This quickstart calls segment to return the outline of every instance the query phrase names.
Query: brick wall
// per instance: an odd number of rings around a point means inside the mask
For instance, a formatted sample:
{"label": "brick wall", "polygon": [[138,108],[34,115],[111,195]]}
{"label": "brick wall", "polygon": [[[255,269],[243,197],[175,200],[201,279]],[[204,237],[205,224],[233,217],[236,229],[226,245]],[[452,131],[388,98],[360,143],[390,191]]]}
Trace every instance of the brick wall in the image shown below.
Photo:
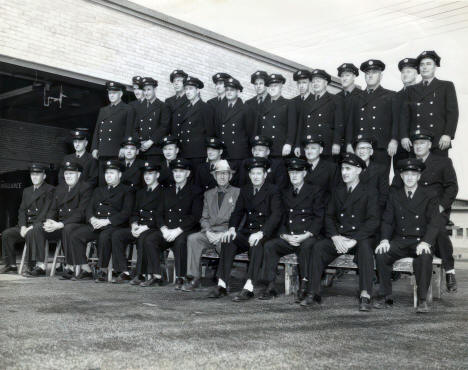
{"label": "brick wall", "polygon": [[225,71],[230,73],[241,81],[245,88],[243,95],[244,100],[254,94],[249,78],[250,74],[258,69],[284,74],[288,81],[284,88],[285,98],[297,95],[291,72],[253,58],[249,56],[167,28],[91,1],[81,0],[14,1],[0,0],[0,11],[2,15],[0,26],[0,54],[103,79],[115,80],[129,84],[132,76],[138,74],[154,77],[160,81],[158,94],[161,99],[174,94],[167,78],[174,68],[180,68],[204,81],[206,86],[202,93],[202,97],[205,101],[216,94],[210,76],[219,71]]}

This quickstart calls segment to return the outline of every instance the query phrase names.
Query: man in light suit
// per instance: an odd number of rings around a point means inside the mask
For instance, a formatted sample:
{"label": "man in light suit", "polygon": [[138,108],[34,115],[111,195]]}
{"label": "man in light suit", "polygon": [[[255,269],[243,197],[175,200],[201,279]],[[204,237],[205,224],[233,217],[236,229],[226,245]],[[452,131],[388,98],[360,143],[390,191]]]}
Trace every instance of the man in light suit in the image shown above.
{"label": "man in light suit", "polygon": [[240,189],[229,184],[234,172],[230,167],[226,160],[221,160],[216,163],[213,173],[216,180],[217,186],[205,192],[203,212],[200,222],[202,231],[189,235],[188,239],[187,256],[187,274],[188,280],[184,285],[182,290],[188,292],[194,291],[200,284],[200,272],[199,268],[201,256],[204,250],[209,249],[215,249],[219,254],[221,247],[221,237],[228,229],[230,216],[234,208],[239,195]]}

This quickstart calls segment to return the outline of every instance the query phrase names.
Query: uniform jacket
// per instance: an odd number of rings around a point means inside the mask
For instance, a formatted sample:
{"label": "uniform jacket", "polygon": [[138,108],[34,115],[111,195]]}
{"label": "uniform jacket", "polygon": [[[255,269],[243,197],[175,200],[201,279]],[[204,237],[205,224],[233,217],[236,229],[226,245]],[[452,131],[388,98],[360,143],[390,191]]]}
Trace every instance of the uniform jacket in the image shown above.
{"label": "uniform jacket", "polygon": [[146,225],[150,228],[157,228],[157,220],[161,213],[164,193],[163,187],[160,184],[154,189],[148,192],[147,187],[137,190],[135,198],[135,205],[131,216],[129,222],[131,224],[135,222],[140,225]]}
{"label": "uniform jacket", "polygon": [[306,177],[305,181],[310,184],[319,186],[319,187],[324,193],[324,201],[326,205],[331,193],[336,186],[341,182],[341,177],[338,166],[333,162],[324,159],[320,159],[316,166],[313,170],[310,168]]}
{"label": "uniform jacket", "polygon": [[[313,94],[309,93],[306,99],[304,100],[303,101],[301,95],[298,95],[291,99],[291,100],[294,104],[295,114],[297,123],[299,122],[301,114],[302,114],[303,108],[306,104],[310,103],[314,97]],[[296,145],[297,147],[297,142]]]}
{"label": "uniform jacket", "polygon": [[379,227],[381,214],[379,208],[377,191],[361,183],[359,183],[349,195],[344,184],[337,187],[333,192],[329,202],[325,218],[325,225],[327,236],[332,237],[338,235],[349,237],[358,241],[375,237]]}
{"label": "uniform jacket", "polygon": [[136,191],[142,186],[142,171],[141,169],[144,163],[141,159],[135,159],[130,167],[126,167],[125,159],[121,161],[124,167],[124,170],[122,174],[121,180],[122,184],[129,186],[132,189]]}
{"label": "uniform jacket", "polygon": [[43,183],[38,189],[34,191],[34,186],[31,186],[24,189],[20,206],[18,212],[18,227],[29,226],[35,224],[39,224],[45,221],[48,212],[51,205],[55,188],[47,183]]}
{"label": "uniform jacket", "polygon": [[162,137],[166,136],[169,132],[170,126],[170,111],[166,104],[157,98],[150,104],[146,99],[143,103],[136,106],[135,131],[136,129],[135,135],[141,141],[145,141],[150,139],[155,143],[145,152],[142,153],[146,155],[162,154],[161,148],[156,145]]}
{"label": "uniform jacket", "polygon": [[174,184],[173,174],[171,168],[170,169],[167,159],[162,159],[161,164],[160,175],[158,181],[164,187],[168,187],[173,184]]}
{"label": "uniform jacket", "polygon": [[86,219],[88,222],[93,217],[110,220],[112,226],[122,226],[128,222],[131,215],[134,203],[134,194],[127,185],[120,183],[120,184],[109,189],[107,185],[96,188],[86,210]]}
{"label": "uniform jacket", "polygon": [[350,92],[352,93],[345,93],[344,89],[337,94],[336,95],[342,98],[344,103],[344,117],[345,133],[346,131],[346,126],[348,122],[349,115],[351,114],[351,109],[355,100],[359,99],[359,98],[363,93],[363,92],[360,88],[356,87]]}
{"label": "uniform jacket", "polygon": [[215,114],[217,110],[220,105],[227,101],[227,100],[225,97],[221,98],[221,99],[216,96],[208,100],[207,103],[213,110],[213,111]]}
{"label": "uniform jacket", "polygon": [[302,112],[299,117],[297,133],[295,141],[295,146],[300,148],[302,139],[311,134],[321,136],[324,142],[324,149],[323,153],[326,155],[331,155],[331,148],[332,144],[342,144],[344,136],[344,104],[343,99],[339,96],[325,92],[324,95],[317,100],[314,100],[314,97],[309,96],[309,100],[305,102],[302,108]]}
{"label": "uniform jacket", "polygon": [[350,145],[358,134],[370,134],[375,138],[376,142],[374,147],[378,149],[386,149],[391,139],[398,140],[398,131],[399,117],[400,113],[397,98],[395,92],[379,86],[374,92],[370,94],[365,91],[354,101],[347,125],[346,136],[346,143]]}
{"label": "uniform jacket", "polygon": [[254,128],[255,113],[248,105],[243,103],[241,99],[237,99],[237,100],[232,108],[228,108],[228,102],[225,100],[219,104],[216,114],[215,120],[216,136],[222,140],[226,147],[225,151],[227,159],[244,159],[250,156],[250,151],[249,142],[253,134]]}
{"label": "uniform jacket", "polygon": [[121,143],[125,137],[132,136],[134,132],[134,126],[135,112],[133,108],[124,102],[121,102],[114,106],[110,104],[100,109],[95,127],[91,148],[91,152],[97,148],[99,156],[112,157],[116,157],[119,153],[121,147]]}
{"label": "uniform jacket", "polygon": [[[441,157],[430,153],[425,162],[426,168],[422,173],[419,182],[420,186],[429,188],[433,193],[437,194],[440,203],[444,208],[445,210],[449,210],[458,192],[458,184],[456,174],[451,159],[447,157]],[[399,187],[403,187],[403,182],[398,171],[395,171],[395,175],[393,181],[392,186]]]}
{"label": "uniform jacket", "polygon": [[203,210],[200,222],[202,231],[222,232],[228,229],[230,217],[234,209],[240,192],[239,188],[231,186],[227,186],[224,197],[220,208],[218,205],[218,187],[213,188],[205,192],[204,197]]}
{"label": "uniform jacket", "polygon": [[297,125],[295,114],[294,102],[281,96],[277,100],[272,101],[270,96],[264,103],[261,116],[259,115],[256,123],[254,135],[260,135],[268,137],[272,140],[273,144],[271,151],[271,156],[278,157],[282,156],[282,149],[285,144],[295,145]]}
{"label": "uniform jacket", "polygon": [[52,219],[56,221],[61,222],[66,225],[72,223],[85,223],[85,214],[89,201],[91,200],[93,189],[90,184],[85,182],[81,180],[69,191],[68,185],[65,183],[58,185],[55,190],[52,201],[51,206],[47,215],[47,219]]}
{"label": "uniform jacket", "polygon": [[407,88],[401,113],[400,138],[408,138],[410,132],[419,129],[426,129],[434,134],[434,143],[438,145],[441,135],[449,135],[453,140],[457,127],[459,114],[457,98],[455,88],[453,83],[449,81],[445,81],[434,78],[431,83],[427,87],[421,82]]}
{"label": "uniform jacket", "polygon": [[423,241],[433,246],[442,225],[442,222],[438,208],[437,195],[430,190],[419,186],[410,200],[407,196],[404,187],[391,189],[385,210],[382,217],[381,232],[381,240],[390,240],[396,237],[404,238],[412,238]]}
{"label": "uniform jacket", "polygon": [[239,228],[245,216],[245,223],[241,229],[251,233],[262,231],[265,238],[271,238],[277,233],[277,229],[280,224],[283,212],[280,194],[277,186],[265,182],[256,195],[253,194],[254,189],[251,183],[242,187],[233,212],[229,221],[229,227]]}
{"label": "uniform jacket", "polygon": [[169,109],[170,113],[170,133],[175,136],[178,136],[179,131],[181,122],[188,105],[188,100],[185,95],[179,98],[178,99],[175,94],[174,96],[170,97],[165,100],[165,103]]}
{"label": "uniform jacket", "polygon": [[285,212],[280,229],[279,234],[287,234],[296,235],[310,232],[315,236],[319,234],[323,226],[324,216],[325,210],[323,200],[323,192],[318,186],[304,183],[298,194],[294,195],[294,188],[291,184],[286,190],[283,190],[281,195],[283,204],[283,208]]}
{"label": "uniform jacket", "polygon": [[202,212],[202,198],[203,192],[195,185],[188,183],[176,194],[176,186],[172,185],[164,190],[161,215],[158,218],[158,228],[165,226],[170,229],[174,229],[179,227],[185,232],[195,229],[199,223]]}
{"label": "uniform jacket", "polygon": [[206,103],[199,99],[193,106],[189,104],[182,118],[178,135],[180,142],[181,156],[186,159],[206,157],[206,148],[205,141],[206,137],[215,136],[214,123],[214,114],[212,108]]}
{"label": "uniform jacket", "polygon": [[361,172],[360,177],[360,181],[364,184],[375,189],[378,193],[379,205],[382,211],[385,209],[386,202],[388,197],[389,189],[389,178],[388,173],[386,167],[380,164],[371,161],[366,169]]}
{"label": "uniform jacket", "polygon": [[[93,187],[97,186],[98,180],[98,161],[92,157],[92,156],[89,152],[85,152],[79,159],[75,153],[70,154],[65,156],[62,162],[72,162],[77,163],[81,165],[83,169],[82,173],[80,177],[80,181],[87,182]],[[65,184],[64,176],[64,172],[62,167],[59,172],[59,184]]]}
{"label": "uniform jacket", "polygon": [[263,110],[266,104],[266,102],[270,101],[270,95],[268,94],[267,93],[262,103],[258,104],[257,96],[255,96],[245,101],[245,104],[250,107],[254,115],[254,124],[256,124],[258,120],[258,118],[263,112]]}
{"label": "uniform jacket", "polygon": [[215,169],[212,166],[209,162],[204,162],[198,166],[194,178],[194,184],[196,185],[204,192],[217,186],[216,180],[215,179],[211,172]]}

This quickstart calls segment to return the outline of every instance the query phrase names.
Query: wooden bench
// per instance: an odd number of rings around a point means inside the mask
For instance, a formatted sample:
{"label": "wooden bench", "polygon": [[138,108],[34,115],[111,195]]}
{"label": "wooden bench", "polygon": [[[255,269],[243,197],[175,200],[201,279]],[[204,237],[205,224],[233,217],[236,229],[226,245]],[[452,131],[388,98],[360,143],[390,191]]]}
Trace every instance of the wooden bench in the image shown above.
{"label": "wooden bench", "polygon": [[[295,254],[292,254],[285,256],[279,261],[285,265],[285,294],[292,294],[296,292],[298,287],[297,258]],[[432,302],[433,297],[439,299],[441,296],[441,287],[443,276],[441,258],[433,257],[433,273],[428,292],[427,301]],[[412,275],[411,276],[411,283],[413,286],[413,295],[414,307],[417,307],[417,287],[414,274],[413,273],[413,258],[407,257],[396,261],[393,266],[393,271]],[[345,254],[338,257],[331,263],[327,267],[326,273],[335,273],[337,269],[349,270],[353,270],[357,271],[358,267],[354,260],[354,255]]]}

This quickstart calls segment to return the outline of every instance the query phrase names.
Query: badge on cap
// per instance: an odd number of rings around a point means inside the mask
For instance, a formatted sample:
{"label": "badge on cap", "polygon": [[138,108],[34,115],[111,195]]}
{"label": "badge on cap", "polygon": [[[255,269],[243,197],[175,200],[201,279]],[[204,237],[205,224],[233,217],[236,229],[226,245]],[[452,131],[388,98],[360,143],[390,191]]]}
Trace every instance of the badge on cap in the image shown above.
{"label": "badge on cap", "polygon": [[111,86],[114,86],[114,83],[112,82],[111,81],[109,85]]}
{"label": "badge on cap", "polygon": [[307,135],[307,139],[311,139],[311,135]]}
{"label": "badge on cap", "polygon": [[163,141],[167,141],[168,139],[166,136],[163,140]]}
{"label": "badge on cap", "polygon": [[229,82],[233,82],[233,79],[231,78],[230,77]]}
{"label": "badge on cap", "polygon": [[129,142],[130,141],[134,139],[131,137],[128,138]]}
{"label": "badge on cap", "polygon": [[405,60],[404,58],[404,62],[407,63],[408,61],[407,57]]}
{"label": "badge on cap", "polygon": [[422,55],[426,55],[426,51],[423,51]]}
{"label": "badge on cap", "polygon": [[112,163],[109,161],[108,160],[106,164],[109,165]]}
{"label": "badge on cap", "polygon": [[272,77],[273,78],[277,77],[273,74]]}
{"label": "badge on cap", "polygon": [[70,166],[70,162],[66,162],[65,166],[66,164],[66,166]]}
{"label": "badge on cap", "polygon": [[213,137],[210,141],[210,142],[214,142],[215,141]]}
{"label": "badge on cap", "polygon": [[312,73],[317,74],[319,72],[316,70]]}
{"label": "badge on cap", "polygon": [[75,131],[75,135],[79,135],[81,133],[79,131]]}
{"label": "badge on cap", "polygon": [[364,136],[361,134],[360,134],[356,137],[359,139],[360,139]]}
{"label": "badge on cap", "polygon": [[255,138],[255,140],[259,140],[259,136],[255,136],[254,140]]}
{"label": "badge on cap", "polygon": [[218,78],[221,76],[218,74],[215,76]]}
{"label": "badge on cap", "polygon": [[261,73],[257,71],[256,74],[257,75],[259,75]]}
{"label": "badge on cap", "polygon": [[373,61],[371,61],[373,60],[369,61],[368,65],[369,63],[369,65],[373,65]]}
{"label": "badge on cap", "polygon": [[343,68],[347,68],[345,67],[348,65],[344,64],[342,66]]}
{"label": "badge on cap", "polygon": [[416,134],[420,134],[420,130],[416,130],[415,133]]}
{"label": "badge on cap", "polygon": [[145,162],[145,165],[146,167],[150,165],[149,164],[148,162]]}

